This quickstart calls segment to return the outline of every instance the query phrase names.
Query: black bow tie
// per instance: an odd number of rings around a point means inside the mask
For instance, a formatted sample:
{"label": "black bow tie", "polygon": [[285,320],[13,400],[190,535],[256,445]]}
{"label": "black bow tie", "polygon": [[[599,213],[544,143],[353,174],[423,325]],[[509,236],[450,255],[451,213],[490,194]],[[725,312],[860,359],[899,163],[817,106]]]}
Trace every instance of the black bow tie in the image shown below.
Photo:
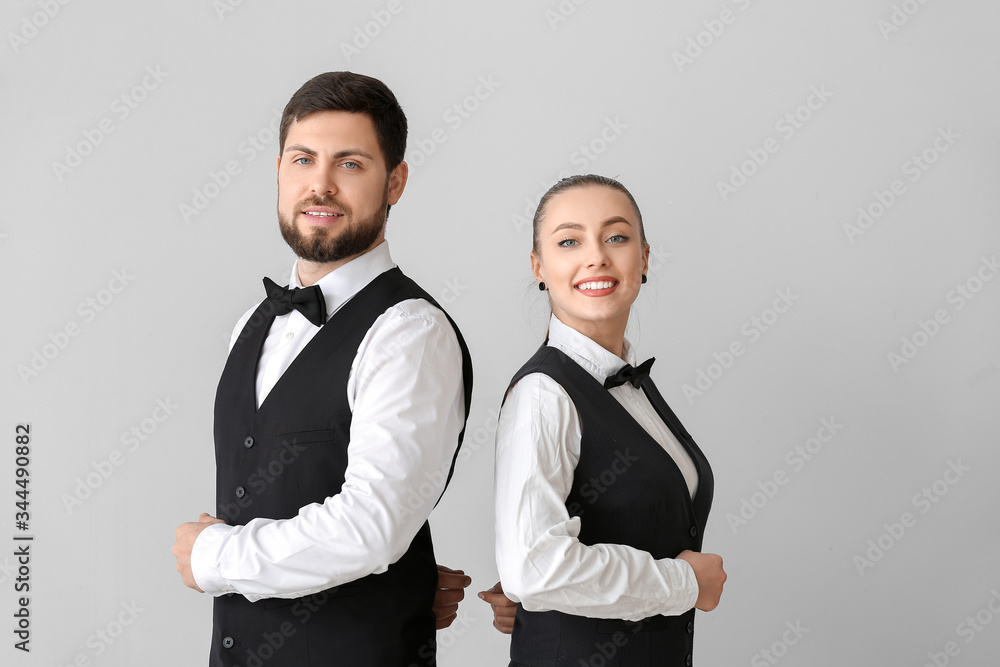
{"label": "black bow tie", "polygon": [[610,389],[628,383],[632,384],[636,389],[640,388],[642,384],[649,376],[651,367],[655,359],[651,358],[636,367],[627,364],[614,375],[607,377],[604,384],[605,388]]}
{"label": "black bow tie", "polygon": [[294,288],[282,287],[266,277],[262,280],[266,290],[268,300],[273,307],[276,315],[283,315],[289,313],[293,309],[298,311],[316,326],[322,326],[326,321],[326,303],[321,289],[317,284],[307,288]]}

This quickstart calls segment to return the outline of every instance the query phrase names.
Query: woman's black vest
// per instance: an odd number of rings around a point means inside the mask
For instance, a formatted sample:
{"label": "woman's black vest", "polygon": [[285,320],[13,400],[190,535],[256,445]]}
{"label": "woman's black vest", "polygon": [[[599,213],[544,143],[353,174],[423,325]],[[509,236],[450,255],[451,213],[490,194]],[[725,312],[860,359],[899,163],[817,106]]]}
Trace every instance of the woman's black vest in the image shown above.
{"label": "woman's black vest", "polygon": [[[274,316],[265,300],[249,320],[232,349],[218,387],[215,409],[218,517],[235,526],[257,517],[284,519],[296,516],[300,508],[338,494],[345,480],[352,415],[347,400],[348,375],[360,344],[376,319],[392,305],[417,297],[440,306],[425,292],[396,268],[380,274],[333,315],[293,361],[260,406],[256,408],[255,381],[257,361]],[[386,571],[298,599],[270,598],[251,603],[238,593],[215,598],[211,667],[345,666],[402,667],[435,665],[435,618],[432,610],[437,575],[429,525],[425,522],[404,555]],[[471,401],[472,373],[470,356],[460,332],[450,319],[462,350],[466,419]],[[398,354],[398,350],[385,349],[373,353]]]}
{"label": "woman's black vest", "polygon": [[[685,479],[671,457],[596,379],[560,350],[544,345],[514,376],[511,385],[530,373],[543,373],[557,382],[571,397],[582,422],[580,456],[566,505],[571,517],[581,517],[580,542],[587,545],[602,543],[624,544],[650,553],[656,559],[673,558],[686,549],[699,551],[713,495],[714,479],[706,458],[648,378],[642,387],[656,411],[693,460],[699,479],[696,498],[692,501]],[[576,667],[599,664],[608,667],[678,667],[692,665],[694,609],[679,616],[653,616],[640,621],[589,618],[555,611],[531,612],[518,607],[512,639],[511,658],[516,663],[538,667]]]}

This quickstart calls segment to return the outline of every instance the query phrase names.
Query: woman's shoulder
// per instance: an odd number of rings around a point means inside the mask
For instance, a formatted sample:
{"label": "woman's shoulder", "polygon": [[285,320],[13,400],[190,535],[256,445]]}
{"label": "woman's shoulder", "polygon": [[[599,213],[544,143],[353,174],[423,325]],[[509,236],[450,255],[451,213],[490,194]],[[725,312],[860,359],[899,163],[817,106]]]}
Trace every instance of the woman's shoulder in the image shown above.
{"label": "woman's shoulder", "polygon": [[568,381],[567,373],[572,374],[580,365],[566,354],[557,348],[545,343],[521,367],[514,375],[510,383],[511,387],[518,383],[521,379],[529,375],[538,374],[550,377],[557,383]]}

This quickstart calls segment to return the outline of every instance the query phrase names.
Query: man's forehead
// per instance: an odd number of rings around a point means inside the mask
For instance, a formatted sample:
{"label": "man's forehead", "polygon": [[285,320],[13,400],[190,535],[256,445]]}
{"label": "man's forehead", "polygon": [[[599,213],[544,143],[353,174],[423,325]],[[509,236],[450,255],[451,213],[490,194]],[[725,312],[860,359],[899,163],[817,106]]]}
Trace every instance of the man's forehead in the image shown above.
{"label": "man's forehead", "polygon": [[314,111],[293,122],[289,127],[286,139],[286,150],[293,145],[305,146],[317,151],[329,151],[338,152],[356,147],[363,152],[382,157],[380,148],[372,119],[367,114],[341,111]]}
{"label": "man's forehead", "polygon": [[349,133],[371,135],[371,138],[375,139],[375,129],[374,124],[370,116],[364,113],[327,110],[313,111],[293,121],[289,127],[289,133],[295,132],[321,134],[336,134]]}

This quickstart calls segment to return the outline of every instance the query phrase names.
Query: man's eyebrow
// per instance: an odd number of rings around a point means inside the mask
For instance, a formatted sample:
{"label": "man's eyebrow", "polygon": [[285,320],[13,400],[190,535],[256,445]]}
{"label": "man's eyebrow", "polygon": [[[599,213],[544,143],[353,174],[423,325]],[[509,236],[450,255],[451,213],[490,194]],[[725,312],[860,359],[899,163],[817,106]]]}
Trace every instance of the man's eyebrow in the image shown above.
{"label": "man's eyebrow", "polygon": [[286,147],[284,152],[302,152],[313,157],[318,156],[317,152],[311,149],[304,145],[300,144],[295,144]]}
{"label": "man's eyebrow", "polygon": [[[373,155],[359,148],[351,148],[338,151],[333,155],[333,159],[340,159],[346,157],[350,157],[354,156],[361,157],[371,160],[375,159]],[[318,152],[302,144],[295,144],[286,147],[284,152],[301,152],[312,157],[318,157]]]}
{"label": "man's eyebrow", "polygon": [[[557,226],[553,231],[554,233],[564,229],[570,229],[581,230],[585,229],[583,224],[572,222],[565,222]],[[602,228],[618,223],[625,223],[631,225],[632,223],[628,220],[619,216],[614,216],[600,223]]]}
{"label": "man's eyebrow", "polygon": [[371,160],[375,159],[373,155],[359,148],[354,148],[350,149],[342,150],[334,154],[334,159],[340,159],[340,158],[356,156],[365,158]]}

